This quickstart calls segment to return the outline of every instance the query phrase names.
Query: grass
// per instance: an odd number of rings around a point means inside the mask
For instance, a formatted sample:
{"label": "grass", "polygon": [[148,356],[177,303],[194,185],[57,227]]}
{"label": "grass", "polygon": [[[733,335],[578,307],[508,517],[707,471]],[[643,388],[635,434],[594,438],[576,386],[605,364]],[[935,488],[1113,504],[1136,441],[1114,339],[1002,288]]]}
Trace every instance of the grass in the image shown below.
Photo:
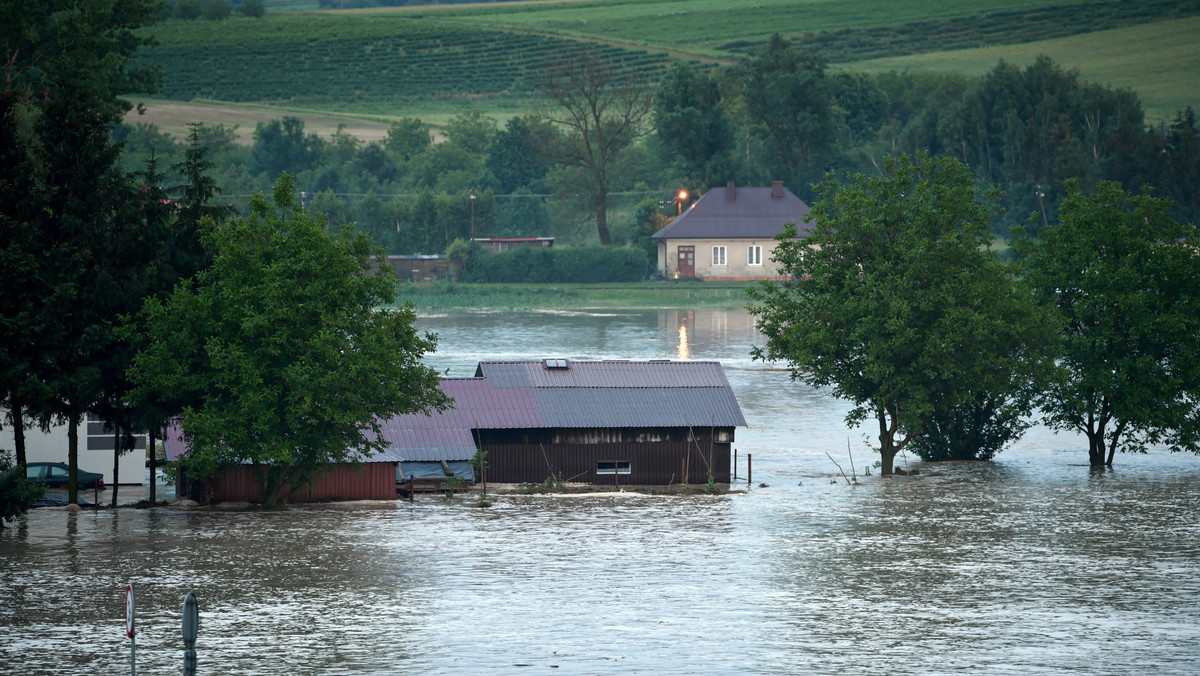
{"label": "grass", "polygon": [[404,283],[399,286],[401,302],[411,302],[421,314],[464,309],[514,311],[548,309],[603,309],[610,308],[633,309],[682,308],[744,308],[748,302],[745,293],[748,283],[702,282],[674,283],[657,281],[634,283],[595,284],[473,284],[442,281],[418,284]]}
{"label": "grass", "polygon": [[1021,44],[948,51],[851,63],[848,68],[872,72],[892,70],[930,71],[982,75],[994,68],[1000,59],[1023,66],[1043,54],[1068,67],[1078,68],[1083,78],[1114,86],[1133,89],[1140,96],[1148,121],[1170,120],[1175,112],[1190,104],[1196,108],[1200,102],[1200,28],[1200,17],[1189,17],[1057,39]]}

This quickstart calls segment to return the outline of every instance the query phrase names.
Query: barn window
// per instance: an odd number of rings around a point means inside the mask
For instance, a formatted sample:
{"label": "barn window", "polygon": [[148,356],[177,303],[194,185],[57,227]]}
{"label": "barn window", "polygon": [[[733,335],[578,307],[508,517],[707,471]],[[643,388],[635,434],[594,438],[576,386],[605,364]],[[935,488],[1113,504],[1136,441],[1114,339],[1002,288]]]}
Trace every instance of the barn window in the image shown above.
{"label": "barn window", "polygon": [[625,460],[619,460],[615,461],[597,461],[597,475],[603,475],[621,474],[626,475],[631,474],[631,461]]}

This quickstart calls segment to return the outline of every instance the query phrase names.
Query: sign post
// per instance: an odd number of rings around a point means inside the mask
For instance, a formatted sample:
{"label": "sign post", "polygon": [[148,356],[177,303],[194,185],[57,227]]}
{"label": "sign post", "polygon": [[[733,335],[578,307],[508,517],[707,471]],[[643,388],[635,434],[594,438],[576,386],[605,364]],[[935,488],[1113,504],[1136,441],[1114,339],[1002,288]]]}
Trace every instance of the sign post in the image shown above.
{"label": "sign post", "polygon": [[134,617],[135,605],[135,596],[132,584],[128,584],[126,594],[126,633],[131,642],[131,676],[136,676],[135,637],[135,621]]}
{"label": "sign post", "polygon": [[193,592],[189,592],[184,600],[182,614],[182,636],[185,648],[184,655],[184,676],[194,676],[196,669],[196,660],[195,643],[198,632],[199,619],[198,612],[198,602]]}

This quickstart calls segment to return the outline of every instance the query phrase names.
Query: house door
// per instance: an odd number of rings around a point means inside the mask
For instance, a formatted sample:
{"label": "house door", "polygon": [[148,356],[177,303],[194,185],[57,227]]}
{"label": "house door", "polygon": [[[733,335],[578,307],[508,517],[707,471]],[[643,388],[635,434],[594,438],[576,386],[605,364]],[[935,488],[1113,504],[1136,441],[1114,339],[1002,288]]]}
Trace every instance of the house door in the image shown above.
{"label": "house door", "polygon": [[681,277],[695,277],[695,246],[679,246],[677,251],[678,261],[678,269]]}

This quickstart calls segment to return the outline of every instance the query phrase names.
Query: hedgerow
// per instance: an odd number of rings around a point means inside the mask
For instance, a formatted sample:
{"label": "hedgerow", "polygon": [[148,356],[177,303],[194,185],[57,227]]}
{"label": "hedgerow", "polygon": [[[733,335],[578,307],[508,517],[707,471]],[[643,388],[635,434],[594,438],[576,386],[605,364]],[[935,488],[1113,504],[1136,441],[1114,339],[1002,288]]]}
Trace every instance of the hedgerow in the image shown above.
{"label": "hedgerow", "polygon": [[498,253],[476,250],[464,263],[461,277],[462,281],[500,283],[595,283],[639,281],[646,278],[648,270],[644,252],[630,247],[597,246],[568,247],[521,247]]}

